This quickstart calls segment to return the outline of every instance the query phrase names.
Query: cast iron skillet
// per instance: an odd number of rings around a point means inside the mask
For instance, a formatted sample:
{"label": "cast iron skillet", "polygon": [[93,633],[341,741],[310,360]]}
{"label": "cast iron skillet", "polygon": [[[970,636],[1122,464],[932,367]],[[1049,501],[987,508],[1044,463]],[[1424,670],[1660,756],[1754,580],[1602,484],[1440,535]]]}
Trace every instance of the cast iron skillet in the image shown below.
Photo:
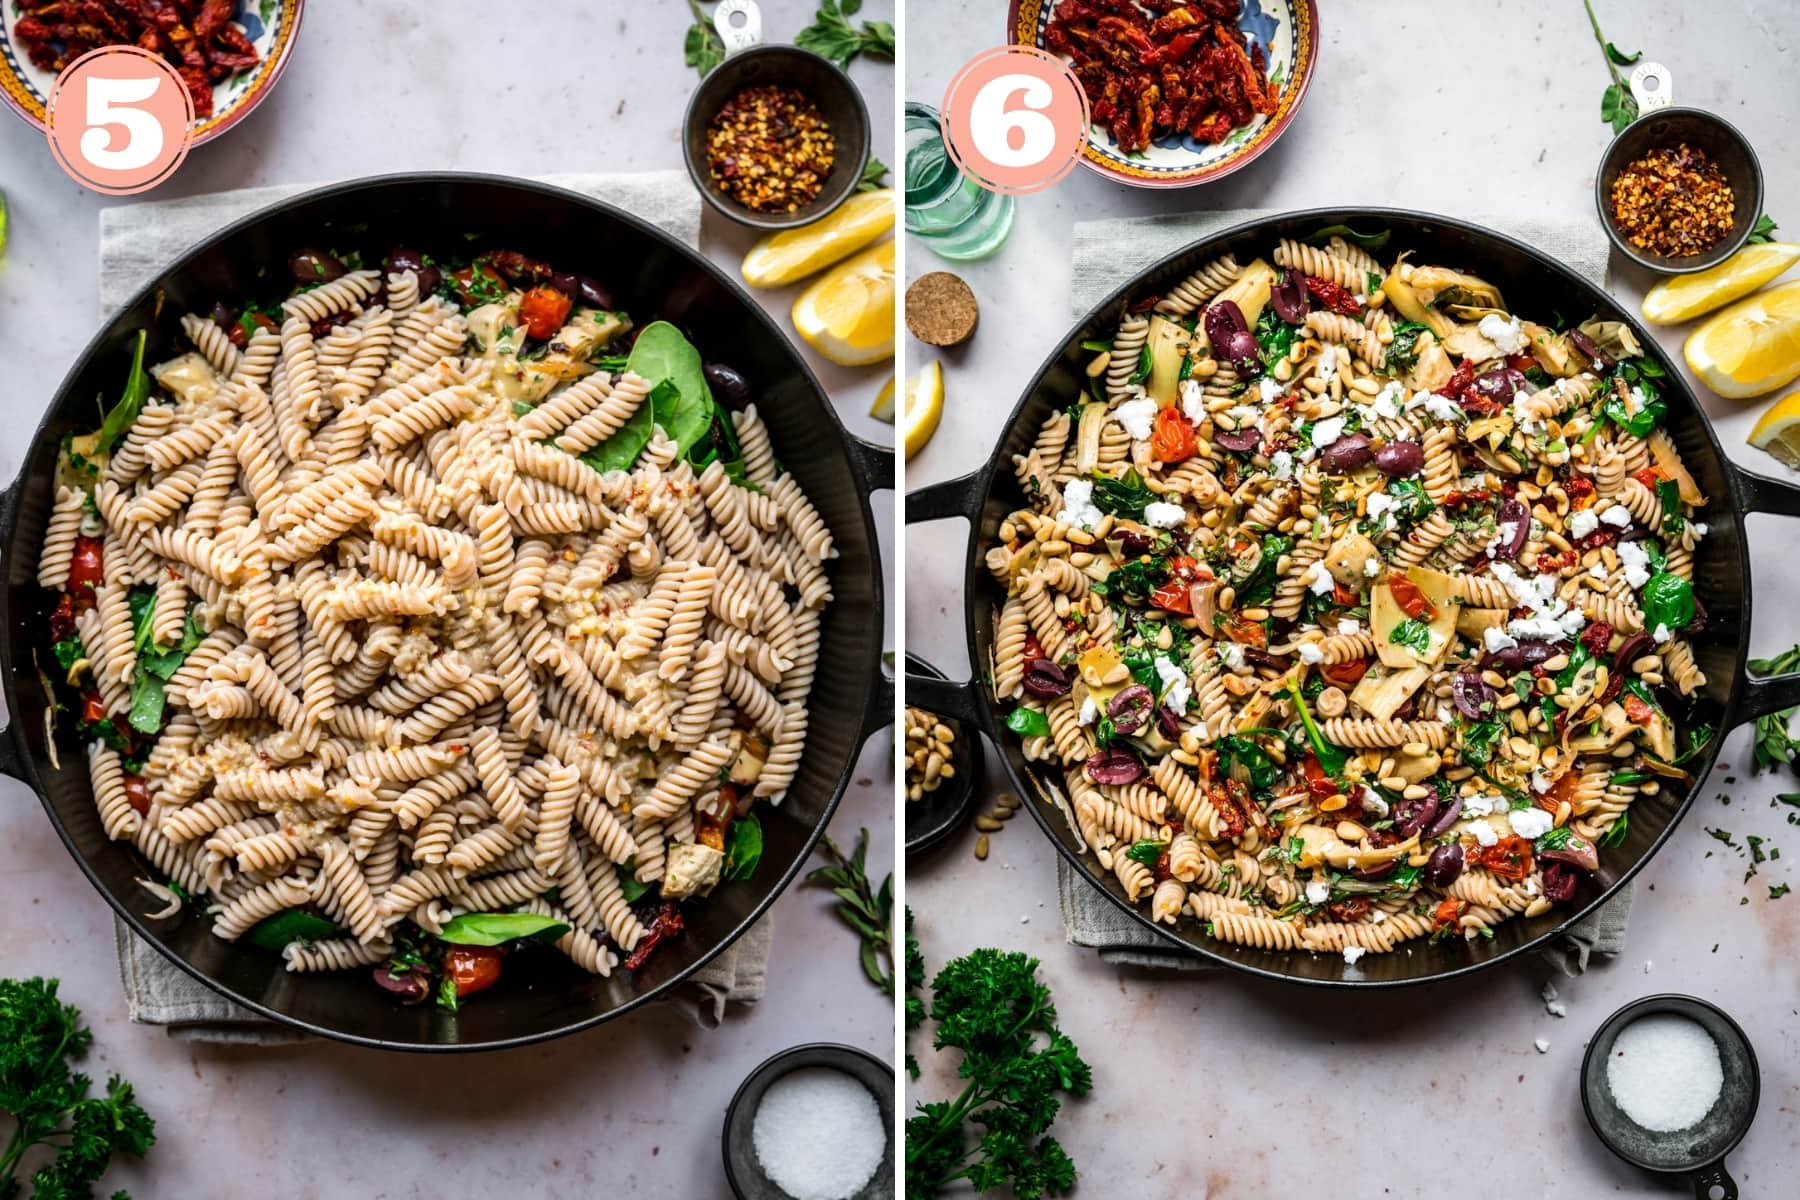
{"label": "cast iron skillet", "polygon": [[[863,739],[892,720],[892,685],[881,668],[882,584],[869,492],[893,485],[893,452],[848,435],[804,361],[762,309],[701,256],[640,219],[583,195],[536,183],[493,176],[435,173],[386,176],[324,186],[237,221],[182,256],[111,319],[80,356],[47,411],[17,480],[0,495],[0,542],[10,550],[0,602],[0,662],[11,723],[0,737],[0,770],[35,789],[68,849],[118,914],[182,969],[241,1005],[309,1033],[374,1047],[414,1050],[488,1049],[523,1044],[573,1032],[615,1017],[666,992],[734,941],[764,912],[800,869],[842,795]],[[57,735],[62,769],[52,768],[44,739],[45,694],[32,656],[48,661],[44,630],[49,596],[35,585],[35,566],[52,496],[54,462],[62,435],[92,431],[97,395],[110,403],[122,387],[136,330],[150,328],[149,363],[174,353],[180,313],[207,310],[216,298],[244,299],[285,293],[287,254],[302,243],[361,252],[373,262],[393,246],[511,248],[601,280],[619,305],[643,323],[660,316],[686,329],[708,358],[729,362],[746,376],[784,466],[793,471],[831,530],[840,556],[831,571],[835,602],[825,611],[807,747],[794,788],[781,808],[762,807],[765,853],[754,879],[720,888],[706,903],[689,906],[687,934],[660,949],[635,976],[618,970],[607,980],[588,976],[551,955],[513,956],[501,986],[452,1017],[429,1006],[407,1008],[391,1003],[362,972],[290,976],[276,956],[220,940],[189,915],[153,922],[140,915],[154,906],[133,879],[149,872],[135,850],[106,840],[96,816],[83,754],[65,719]]]}
{"label": "cast iron skillet", "polygon": [[[1013,412],[990,463],[969,475],[924,487],[907,496],[907,523],[961,516],[972,524],[965,570],[969,661],[977,666],[975,680],[956,683],[908,674],[907,702],[977,723],[996,742],[1007,770],[1041,826],[1065,858],[1094,885],[1148,929],[1216,963],[1272,979],[1323,985],[1377,987],[1417,983],[1471,973],[1543,944],[1607,900],[1649,860],[1685,812],[1731,726],[1800,702],[1800,673],[1759,681],[1744,672],[1751,603],[1743,514],[1758,511],[1800,517],[1800,489],[1730,466],[1683,377],[1636,321],[1605,293],[1529,245],[1462,221],[1400,210],[1361,208],[1306,210],[1241,225],[1173,254],[1118,289],[1068,333],[1042,367]],[[1249,949],[1207,939],[1198,923],[1186,919],[1173,929],[1155,923],[1126,899],[1118,882],[1080,851],[1064,817],[1027,781],[1045,770],[1023,759],[1017,737],[997,735],[1002,715],[984,680],[993,640],[995,596],[981,557],[1004,517],[1024,502],[1011,467],[1012,456],[1028,449],[1046,415],[1076,399],[1085,384],[1083,338],[1111,338],[1123,303],[1164,292],[1205,261],[1229,251],[1243,263],[1270,253],[1277,238],[1303,238],[1340,223],[1362,231],[1391,230],[1383,261],[1409,248],[1417,261],[1460,267],[1490,280],[1526,314],[1578,322],[1593,314],[1625,321],[1667,374],[1668,428],[1709,502],[1701,517],[1711,525],[1696,554],[1694,586],[1709,618],[1694,651],[1709,680],[1693,721],[1713,721],[1722,732],[1689,764],[1696,783],[1684,788],[1667,779],[1660,794],[1634,801],[1624,844],[1602,852],[1600,872],[1582,882],[1573,901],[1533,920],[1515,918],[1497,927],[1493,937],[1367,956],[1350,969],[1339,956]]]}

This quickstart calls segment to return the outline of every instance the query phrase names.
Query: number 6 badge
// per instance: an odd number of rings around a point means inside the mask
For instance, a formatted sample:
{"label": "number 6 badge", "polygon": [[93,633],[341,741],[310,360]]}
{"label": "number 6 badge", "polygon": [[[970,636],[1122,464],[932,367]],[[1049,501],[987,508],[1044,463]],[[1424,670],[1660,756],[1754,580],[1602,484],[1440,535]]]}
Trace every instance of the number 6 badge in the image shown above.
{"label": "number 6 badge", "polygon": [[1090,116],[1087,99],[1069,66],[1043,49],[1011,45],[980,54],[959,71],[946,90],[942,110],[948,152],[961,171],[986,189],[1005,194],[1025,194],[1053,186],[1072,170],[1087,142]]}
{"label": "number 6 badge", "polygon": [[123,195],[146,191],[170,177],[188,153],[194,114],[192,97],[174,69],[158,55],[136,47],[114,46],[93,50],[71,62],[58,77],[46,101],[46,131],[53,157],[67,174],[85,188],[106,194]]}

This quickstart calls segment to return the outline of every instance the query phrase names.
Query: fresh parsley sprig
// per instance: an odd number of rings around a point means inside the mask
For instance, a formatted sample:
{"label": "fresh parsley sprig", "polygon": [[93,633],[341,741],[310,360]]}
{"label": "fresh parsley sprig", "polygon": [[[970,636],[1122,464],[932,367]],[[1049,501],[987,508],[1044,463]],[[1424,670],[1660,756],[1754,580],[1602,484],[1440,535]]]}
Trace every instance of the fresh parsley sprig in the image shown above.
{"label": "fresh parsley sprig", "polygon": [[1058,1141],[1047,1134],[1061,1106],[1060,1094],[1082,1097],[1091,1089],[1092,1072],[1069,1037],[1060,1030],[1049,990],[1036,976],[1038,961],[1022,953],[983,948],[947,963],[933,981],[930,1018],[938,1024],[933,1046],[963,1052],[958,1075],[969,1082],[954,1100],[918,1104],[906,1127],[906,1194],[909,1200],[931,1200],[962,1179],[979,1192],[1009,1184],[1017,1200],[1067,1193],[1075,1185],[1076,1167]]}
{"label": "fresh parsley sprig", "polygon": [[[914,933],[914,917],[909,905],[905,912],[905,973],[904,1028],[907,1035],[924,1023],[927,1014],[924,999],[915,993],[925,985],[926,968],[920,945]],[[906,1055],[906,1065],[910,1078],[918,1079],[919,1067],[916,1057],[909,1051]]]}
{"label": "fresh parsley sprig", "polygon": [[1638,106],[1618,68],[1636,63],[1642,56],[1641,52],[1627,54],[1619,49],[1603,35],[1592,7],[1591,0],[1583,0],[1597,42],[1600,46],[1613,82],[1602,92],[1601,119],[1611,125],[1615,133],[1623,132],[1639,115]]}
{"label": "fresh parsley sprig", "polygon": [[[54,1148],[55,1157],[31,1176],[34,1200],[68,1200],[89,1195],[117,1151],[141,1157],[155,1141],[154,1122],[135,1100],[132,1086],[115,1075],[108,1079],[105,1097],[89,1097],[90,1077],[70,1070],[69,1060],[83,1056],[92,1043],[92,1032],[82,1025],[80,1010],[57,999],[57,981],[34,978],[26,980],[0,980],[0,1114],[10,1115],[16,1124],[9,1141],[0,1150],[0,1195],[9,1198],[20,1195],[16,1174],[24,1154],[36,1146]],[[113,1200],[129,1200],[123,1191],[114,1193]]]}
{"label": "fresh parsley sprig", "polygon": [[722,39],[697,0],[688,0],[688,5],[694,19],[686,31],[684,39],[684,56],[686,64],[696,69],[702,78],[721,63],[727,55]]}
{"label": "fresh parsley sprig", "polygon": [[857,28],[848,19],[860,10],[863,0],[821,0],[814,24],[800,31],[794,39],[796,45],[825,57],[841,67],[847,67],[851,60],[862,53],[891,60],[895,57],[896,38],[893,26],[889,22],[865,21]]}
{"label": "fresh parsley sprig", "polygon": [[806,876],[805,883],[827,887],[840,899],[834,911],[861,938],[860,961],[865,974],[873,985],[889,997],[894,994],[894,961],[892,937],[893,878],[890,872],[878,889],[872,887],[866,871],[869,830],[862,828],[854,853],[847,857],[828,836],[822,837],[819,852],[831,860],[833,865],[816,869]]}

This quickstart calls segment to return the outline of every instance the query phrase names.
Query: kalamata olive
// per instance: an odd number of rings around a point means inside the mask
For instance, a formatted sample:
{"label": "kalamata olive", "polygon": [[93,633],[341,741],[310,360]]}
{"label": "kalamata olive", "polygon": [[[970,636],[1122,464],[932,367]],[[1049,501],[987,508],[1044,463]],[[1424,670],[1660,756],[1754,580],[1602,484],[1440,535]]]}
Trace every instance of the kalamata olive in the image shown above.
{"label": "kalamata olive", "polygon": [[311,334],[315,339],[327,336],[334,328],[349,324],[354,317],[349,311],[341,311],[313,322],[310,329]]}
{"label": "kalamata olive", "polygon": [[344,263],[333,254],[313,248],[300,248],[293,252],[289,260],[290,273],[297,284],[314,284],[332,281],[344,275],[347,269]]}
{"label": "kalamata olive", "polygon": [[1378,882],[1392,875],[1399,865],[1397,861],[1389,861],[1372,867],[1352,869],[1349,873],[1356,879],[1371,882]]}
{"label": "kalamata olive", "polygon": [[1309,307],[1308,297],[1303,274],[1292,268],[1285,268],[1279,282],[1271,288],[1271,304],[1278,316],[1287,323],[1297,325],[1304,321]]}
{"label": "kalamata olive", "polygon": [[1589,841],[1579,835],[1571,835],[1566,843],[1559,849],[1541,851],[1538,856],[1540,860],[1566,863],[1581,870],[1591,872],[1598,869],[1598,856],[1596,847]]}
{"label": "kalamata olive", "polygon": [[429,976],[422,970],[412,970],[396,975],[390,973],[388,966],[384,964],[374,968],[372,974],[377,985],[393,994],[404,1004],[415,1004],[423,1001],[427,996],[429,989]]}
{"label": "kalamata olive", "polygon": [[1156,716],[1159,730],[1165,738],[1172,742],[1177,741],[1181,734],[1181,729],[1178,715],[1167,705],[1160,705],[1157,710]]}
{"label": "kalamata olive", "polygon": [[1641,632],[1626,637],[1612,657],[1609,674],[1623,678],[1630,678],[1630,664],[1638,658],[1654,652],[1654,640],[1650,633]]}
{"label": "kalamata olive", "polygon": [[1085,762],[1086,773],[1094,783],[1112,786],[1122,786],[1135,782],[1144,775],[1144,768],[1136,756],[1127,750],[1117,747],[1097,752]]}
{"label": "kalamata olive", "polygon": [[231,328],[236,322],[230,309],[221,301],[216,301],[209,313],[212,320],[223,328]]}
{"label": "kalamata olive", "polygon": [[1428,837],[1439,837],[1448,831],[1460,817],[1463,806],[1463,798],[1459,795],[1450,798],[1425,828],[1424,835]]}
{"label": "kalamata olive", "polygon": [[1574,868],[1563,862],[1549,862],[1544,864],[1541,871],[1542,881],[1542,889],[1544,897],[1553,903],[1567,902],[1573,898],[1580,878]]}
{"label": "kalamata olive", "polygon": [[1127,558],[1134,558],[1149,553],[1152,543],[1148,537],[1134,531],[1121,531],[1118,535],[1122,553]]}
{"label": "kalamata olive", "polygon": [[1403,798],[1393,805],[1390,814],[1393,832],[1404,839],[1420,832],[1438,817],[1441,803],[1434,794],[1418,799]]}
{"label": "kalamata olive", "polygon": [[1205,332],[1216,357],[1228,360],[1241,369],[1252,368],[1258,361],[1260,348],[1239,306],[1232,300],[1224,300],[1215,303],[1206,310],[1204,321]]}
{"label": "kalamata olive", "polygon": [[1320,451],[1320,462],[1326,471],[1341,474],[1357,470],[1368,464],[1374,456],[1372,441],[1365,433],[1350,433],[1342,436]]}
{"label": "kalamata olive", "polygon": [[1434,887],[1447,887],[1459,877],[1464,868],[1464,851],[1458,842],[1439,846],[1433,850],[1423,870],[1423,882]]}
{"label": "kalamata olive", "polygon": [[1066,672],[1051,660],[1041,658],[1030,661],[1023,675],[1022,686],[1027,693],[1040,699],[1049,699],[1066,695],[1072,690],[1072,682]]}
{"label": "kalamata olive", "polygon": [[1133,734],[1141,728],[1150,716],[1154,703],[1154,697],[1148,688],[1141,684],[1135,683],[1120,690],[1108,703],[1107,711],[1118,733]]}
{"label": "kalamata olive", "polygon": [[1378,470],[1388,477],[1395,478],[1413,475],[1422,470],[1424,463],[1423,450],[1419,443],[1412,441],[1390,441],[1375,451],[1373,461]]}
{"label": "kalamata olive", "polygon": [[426,263],[424,254],[410,247],[400,246],[390,251],[383,264],[384,274],[411,271],[415,274],[421,295],[429,295],[437,290],[442,281],[442,271],[437,267]]}
{"label": "kalamata olive", "polygon": [[1492,712],[1496,694],[1474,669],[1456,672],[1452,679],[1452,698],[1459,712],[1472,721],[1485,720]]}
{"label": "kalamata olive", "polygon": [[547,281],[548,285],[557,291],[572,298],[577,295],[579,288],[579,282],[577,276],[572,273],[564,272],[552,272]]}
{"label": "kalamata olive", "polygon": [[1706,609],[1698,596],[1693,596],[1695,615],[1682,632],[1691,636],[1703,632],[1706,626],[1707,618]]}
{"label": "kalamata olive", "polygon": [[1493,559],[1509,561],[1515,560],[1525,547],[1530,535],[1530,515],[1523,503],[1515,498],[1508,498],[1501,503],[1496,514],[1501,540],[1493,549]]}
{"label": "kalamata olive", "polygon": [[483,256],[482,261],[512,285],[524,287],[547,282],[553,274],[552,268],[546,263],[513,250],[499,250]]}
{"label": "kalamata olive", "polygon": [[1476,394],[1494,403],[1510,408],[1515,395],[1520,391],[1530,391],[1530,384],[1522,372],[1508,365],[1478,374],[1472,382],[1471,387]]}
{"label": "kalamata olive", "polygon": [[1231,431],[1218,430],[1214,433],[1213,440],[1215,444],[1226,450],[1243,453],[1256,451],[1261,446],[1262,436],[1260,430],[1253,425],[1242,429]]}
{"label": "kalamata olive", "polygon": [[611,292],[590,276],[581,275],[577,277],[577,289],[580,299],[585,303],[597,309],[610,311],[613,307]]}
{"label": "kalamata olive", "polygon": [[1504,673],[1512,673],[1533,668],[1557,654],[1556,644],[1537,640],[1524,640],[1513,646],[1486,654],[1483,663]]}
{"label": "kalamata olive", "polygon": [[720,363],[706,363],[704,367],[705,378],[716,399],[732,410],[742,410],[750,405],[753,399],[749,383],[741,373],[731,366]]}
{"label": "kalamata olive", "polygon": [[1593,370],[1600,372],[1606,371],[1613,365],[1611,359],[1585,334],[1578,329],[1573,329],[1569,331],[1570,341],[1582,355],[1589,359]]}

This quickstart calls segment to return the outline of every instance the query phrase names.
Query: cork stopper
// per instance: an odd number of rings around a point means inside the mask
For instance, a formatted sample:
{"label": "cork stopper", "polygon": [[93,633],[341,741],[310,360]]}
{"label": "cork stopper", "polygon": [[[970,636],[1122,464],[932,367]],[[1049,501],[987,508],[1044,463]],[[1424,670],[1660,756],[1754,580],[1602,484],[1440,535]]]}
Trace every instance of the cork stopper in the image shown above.
{"label": "cork stopper", "polygon": [[960,344],[971,336],[978,322],[979,308],[972,290],[962,279],[950,273],[939,271],[922,275],[908,287],[905,298],[906,324],[913,336],[928,345],[946,347]]}

